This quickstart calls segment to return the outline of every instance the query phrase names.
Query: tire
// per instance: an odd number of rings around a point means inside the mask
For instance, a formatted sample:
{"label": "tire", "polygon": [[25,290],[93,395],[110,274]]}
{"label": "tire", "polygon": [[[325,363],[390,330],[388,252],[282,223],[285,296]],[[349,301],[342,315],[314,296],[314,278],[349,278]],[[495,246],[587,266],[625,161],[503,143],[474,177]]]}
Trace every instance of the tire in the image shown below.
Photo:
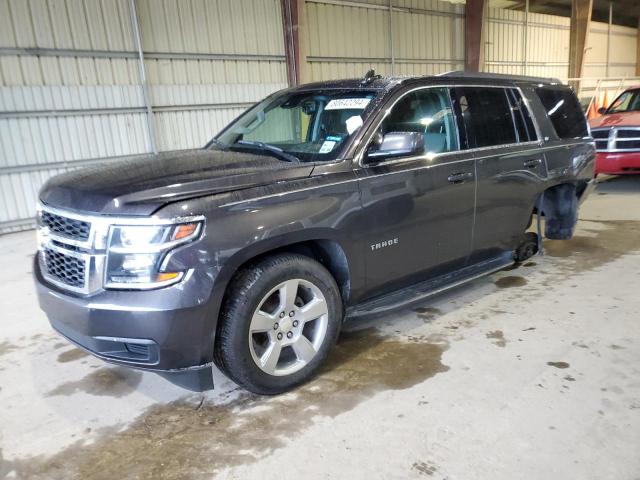
{"label": "tire", "polygon": [[517,248],[514,253],[514,258],[516,262],[521,263],[529,259],[535,255],[538,251],[538,237],[536,233],[530,232],[526,232],[523,236],[520,244]]}
{"label": "tire", "polygon": [[321,264],[305,256],[296,254],[278,254],[266,258],[238,272],[228,288],[222,308],[214,349],[215,362],[220,370],[239,385],[254,393],[268,395],[283,393],[300,385],[314,376],[338,338],[343,316],[342,300],[335,279]]}

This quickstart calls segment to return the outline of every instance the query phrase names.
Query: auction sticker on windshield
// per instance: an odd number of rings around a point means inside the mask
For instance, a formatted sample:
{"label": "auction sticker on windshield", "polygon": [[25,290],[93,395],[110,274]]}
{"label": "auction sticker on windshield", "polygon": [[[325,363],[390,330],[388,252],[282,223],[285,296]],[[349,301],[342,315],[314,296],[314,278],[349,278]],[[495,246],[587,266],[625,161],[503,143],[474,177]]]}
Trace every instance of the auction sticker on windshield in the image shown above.
{"label": "auction sticker on windshield", "polygon": [[336,143],[337,142],[326,140],[322,145],[319,151],[320,154],[328,153],[332,151]]}
{"label": "auction sticker on windshield", "polygon": [[369,104],[371,99],[367,98],[343,98],[341,99],[334,99],[328,102],[324,110],[354,109],[365,109],[368,104]]}

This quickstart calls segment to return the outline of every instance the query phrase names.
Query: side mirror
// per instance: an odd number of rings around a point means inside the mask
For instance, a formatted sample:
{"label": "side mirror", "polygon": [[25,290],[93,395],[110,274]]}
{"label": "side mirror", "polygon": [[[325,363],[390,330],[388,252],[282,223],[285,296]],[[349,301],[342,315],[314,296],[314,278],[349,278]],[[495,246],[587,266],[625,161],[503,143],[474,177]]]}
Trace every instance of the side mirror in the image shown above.
{"label": "side mirror", "polygon": [[600,107],[599,109],[598,107],[597,113],[601,115],[605,114],[607,110],[607,108],[605,107]]}
{"label": "side mirror", "polygon": [[424,135],[419,132],[390,132],[383,136],[377,132],[368,148],[367,159],[376,160],[408,156],[415,156],[423,154],[425,150],[424,143]]}

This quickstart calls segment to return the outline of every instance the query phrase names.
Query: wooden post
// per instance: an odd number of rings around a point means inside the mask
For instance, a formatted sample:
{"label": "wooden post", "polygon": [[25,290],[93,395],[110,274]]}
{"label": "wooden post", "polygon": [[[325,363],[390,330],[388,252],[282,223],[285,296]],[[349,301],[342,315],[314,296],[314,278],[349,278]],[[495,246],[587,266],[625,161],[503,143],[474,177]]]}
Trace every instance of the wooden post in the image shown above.
{"label": "wooden post", "polygon": [[482,35],[484,19],[485,5],[485,0],[467,0],[465,11],[465,71],[472,72],[478,72],[483,69],[483,50]]}
{"label": "wooden post", "polygon": [[[585,49],[587,44],[593,6],[593,0],[572,0],[572,8],[570,26],[569,72],[568,73],[568,78],[582,78],[585,54]],[[580,87],[580,82],[576,81],[571,83],[577,93]]]}
{"label": "wooden post", "polygon": [[283,19],[283,30],[285,50],[287,73],[287,77],[289,86],[294,86],[299,84],[301,79],[300,70],[300,53],[299,30],[299,0],[281,0],[281,7]]}
{"label": "wooden post", "polygon": [[640,76],[640,18],[639,16],[638,24],[637,43],[636,64],[636,68],[635,72],[636,76]]}

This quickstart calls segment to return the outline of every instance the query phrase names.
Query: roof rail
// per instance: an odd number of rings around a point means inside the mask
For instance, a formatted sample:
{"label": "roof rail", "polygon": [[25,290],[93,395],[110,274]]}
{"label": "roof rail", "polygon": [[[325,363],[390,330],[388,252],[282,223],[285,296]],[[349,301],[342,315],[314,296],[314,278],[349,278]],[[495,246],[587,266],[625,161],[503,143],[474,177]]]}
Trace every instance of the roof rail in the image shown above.
{"label": "roof rail", "polygon": [[520,81],[524,82],[543,83],[562,84],[561,80],[554,78],[539,77],[520,75],[498,74],[496,73],[482,72],[449,71],[436,76],[471,78],[477,78],[488,79]]}

